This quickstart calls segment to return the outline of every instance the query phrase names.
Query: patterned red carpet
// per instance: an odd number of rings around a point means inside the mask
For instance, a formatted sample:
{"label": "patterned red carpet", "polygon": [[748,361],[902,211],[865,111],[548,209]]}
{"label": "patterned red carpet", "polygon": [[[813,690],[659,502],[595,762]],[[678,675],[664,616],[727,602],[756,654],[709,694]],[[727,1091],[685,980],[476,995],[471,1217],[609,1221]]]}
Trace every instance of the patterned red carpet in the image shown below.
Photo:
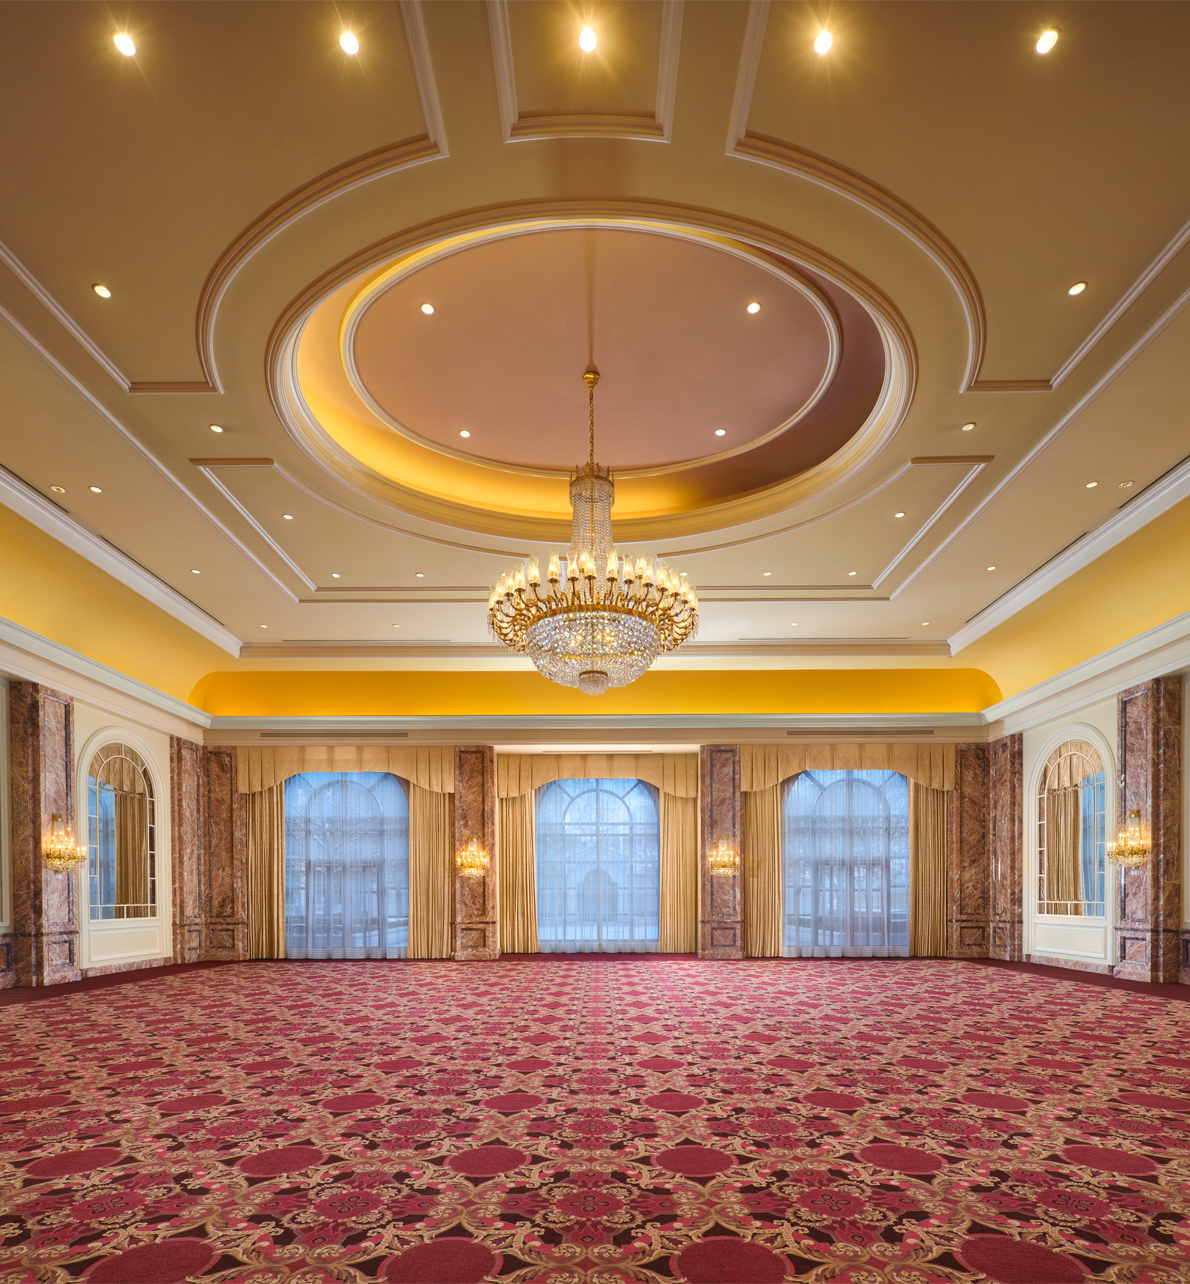
{"label": "patterned red carpet", "polygon": [[1180,1284],[1190,1269],[1190,1004],[947,961],[751,961],[741,964],[589,957],[452,963],[255,963],[187,973],[49,999],[0,1011],[1,1277],[4,1281],[389,1281],[402,1284],[683,1280],[693,1284],[764,1284],[794,1278],[849,1284],[917,1284],[984,1278],[1008,1284],[1074,1284],[1085,1279]]}

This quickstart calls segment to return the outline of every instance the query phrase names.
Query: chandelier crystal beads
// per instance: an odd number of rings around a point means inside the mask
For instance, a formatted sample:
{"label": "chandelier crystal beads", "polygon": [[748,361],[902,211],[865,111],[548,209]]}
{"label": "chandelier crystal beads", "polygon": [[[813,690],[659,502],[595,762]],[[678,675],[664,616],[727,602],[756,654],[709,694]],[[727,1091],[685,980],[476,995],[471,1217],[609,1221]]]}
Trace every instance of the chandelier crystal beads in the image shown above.
{"label": "chandelier crystal beads", "polygon": [[600,374],[592,367],[583,375],[589,389],[589,462],[575,470],[571,480],[572,531],[568,557],[552,554],[543,579],[538,559],[533,557],[502,575],[490,594],[488,616],[491,633],[508,648],[529,656],[538,670],[549,680],[594,695],[637,680],[662,652],[672,651],[695,635],[698,620],[697,597],[685,574],[672,571],[661,560],[620,554],[613,544],[610,511],[615,498],[611,471],[594,461],[594,389]]}

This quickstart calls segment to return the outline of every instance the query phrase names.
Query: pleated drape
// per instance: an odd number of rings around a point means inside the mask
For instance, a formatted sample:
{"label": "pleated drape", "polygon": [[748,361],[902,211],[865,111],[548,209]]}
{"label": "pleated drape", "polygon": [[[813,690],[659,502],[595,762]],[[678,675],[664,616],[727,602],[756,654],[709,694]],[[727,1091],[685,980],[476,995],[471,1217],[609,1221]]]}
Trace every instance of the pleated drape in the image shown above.
{"label": "pleated drape", "polygon": [[114,790],[115,839],[115,906],[112,916],[134,918],[148,916],[152,911],[149,905],[148,802],[146,794]]}
{"label": "pleated drape", "polygon": [[499,926],[501,951],[507,953],[539,953],[535,848],[535,794],[531,792],[518,796],[498,799],[499,847]]}
{"label": "pleated drape", "polygon": [[1081,845],[1081,791],[1078,784],[1048,791],[1045,796],[1045,873],[1044,898],[1039,906],[1040,913],[1079,915],[1082,911]]}
{"label": "pleated drape", "polygon": [[409,863],[410,877],[410,909],[408,958],[448,958],[452,953],[453,872],[454,856],[454,794],[434,792],[411,783],[409,787],[410,811]]}
{"label": "pleated drape", "polygon": [[698,804],[696,797],[680,797],[662,791],[660,798],[660,874],[659,953],[693,953],[697,951],[698,919]]}
{"label": "pleated drape", "polygon": [[266,789],[248,795],[247,905],[249,958],[286,958],[285,828],[284,783],[278,783]]}
{"label": "pleated drape", "polygon": [[910,954],[919,957],[945,957],[947,948],[946,921],[947,887],[946,816],[946,793],[942,790],[932,789],[911,780],[909,786],[910,914]]}
{"label": "pleated drape", "polygon": [[744,836],[743,859],[744,893],[744,934],[745,954],[750,957],[780,957],[783,951],[781,830],[782,826],[781,785],[775,784],[768,788],[744,794]]}

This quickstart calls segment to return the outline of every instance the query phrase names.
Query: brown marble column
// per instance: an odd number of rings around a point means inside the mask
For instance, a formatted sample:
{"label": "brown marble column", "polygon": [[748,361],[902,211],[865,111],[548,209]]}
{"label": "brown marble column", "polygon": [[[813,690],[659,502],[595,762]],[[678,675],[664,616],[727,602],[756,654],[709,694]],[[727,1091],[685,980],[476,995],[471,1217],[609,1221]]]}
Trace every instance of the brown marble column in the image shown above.
{"label": "brown marble column", "polygon": [[956,747],[955,789],[947,793],[947,956],[953,958],[986,958],[988,951],[989,891],[988,811],[988,746],[984,744],[961,744]]}
{"label": "brown marble column", "polygon": [[702,958],[739,959],[744,957],[743,900],[743,864],[733,876],[712,875],[708,866],[708,854],[721,838],[727,838],[736,852],[742,852],[744,827],[743,802],[740,786],[740,754],[738,746],[702,745],[699,753],[700,857],[700,925],[698,954]]}
{"label": "brown marble column", "polygon": [[988,801],[987,806],[988,846],[988,957],[1016,962],[1023,958],[1023,737],[1016,734],[1003,737],[988,744]]}
{"label": "brown marble column", "polygon": [[453,949],[452,958],[458,961],[490,961],[498,958],[500,953],[498,913],[499,859],[497,848],[495,751],[491,746],[460,746],[455,750],[455,840],[457,849],[463,847],[474,837],[489,856],[488,868],[482,877],[465,877],[454,871]]}
{"label": "brown marble column", "polygon": [[205,748],[203,752],[204,828],[204,960],[245,960],[248,956],[247,898],[247,796],[236,791],[236,752],[234,748]]}
{"label": "brown marble column", "polygon": [[1182,679],[1177,675],[1161,677],[1121,692],[1118,698],[1118,823],[1127,824],[1131,810],[1139,810],[1141,827],[1150,834],[1152,855],[1148,863],[1135,871],[1109,865],[1109,875],[1116,894],[1116,963],[1112,973],[1127,979],[1167,983],[1179,981],[1181,966],[1181,753]]}
{"label": "brown marble column", "polygon": [[189,740],[171,737],[170,760],[172,924],[172,958],[175,963],[197,962],[204,958],[203,855],[204,803],[202,746]]}
{"label": "brown marble column", "polygon": [[13,977],[18,986],[46,985],[80,978],[78,962],[79,932],[75,874],[53,872],[43,863],[42,838],[49,829],[53,813],[60,813],[77,838],[73,774],[73,706],[70,697],[34,683],[13,680],[9,687],[10,821],[13,931]]}

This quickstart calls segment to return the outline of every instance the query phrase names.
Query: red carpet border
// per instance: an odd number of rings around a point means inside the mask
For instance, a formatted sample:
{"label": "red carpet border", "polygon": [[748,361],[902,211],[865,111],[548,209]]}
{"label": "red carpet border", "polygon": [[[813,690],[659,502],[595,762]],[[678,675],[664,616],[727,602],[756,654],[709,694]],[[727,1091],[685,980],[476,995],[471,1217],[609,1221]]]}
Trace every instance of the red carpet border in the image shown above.
{"label": "red carpet border", "polygon": [[377,1280],[405,1284],[618,1284],[625,1281],[773,1284],[792,1278],[853,1284],[928,1284],[981,1278],[1008,1284],[1181,1284],[1190,1274],[1190,1008],[1179,1002],[946,961],[713,963],[681,958],[626,961],[591,957],[493,963],[256,963],[152,979],[3,1010],[0,1079],[0,1280],[102,1284]]}

